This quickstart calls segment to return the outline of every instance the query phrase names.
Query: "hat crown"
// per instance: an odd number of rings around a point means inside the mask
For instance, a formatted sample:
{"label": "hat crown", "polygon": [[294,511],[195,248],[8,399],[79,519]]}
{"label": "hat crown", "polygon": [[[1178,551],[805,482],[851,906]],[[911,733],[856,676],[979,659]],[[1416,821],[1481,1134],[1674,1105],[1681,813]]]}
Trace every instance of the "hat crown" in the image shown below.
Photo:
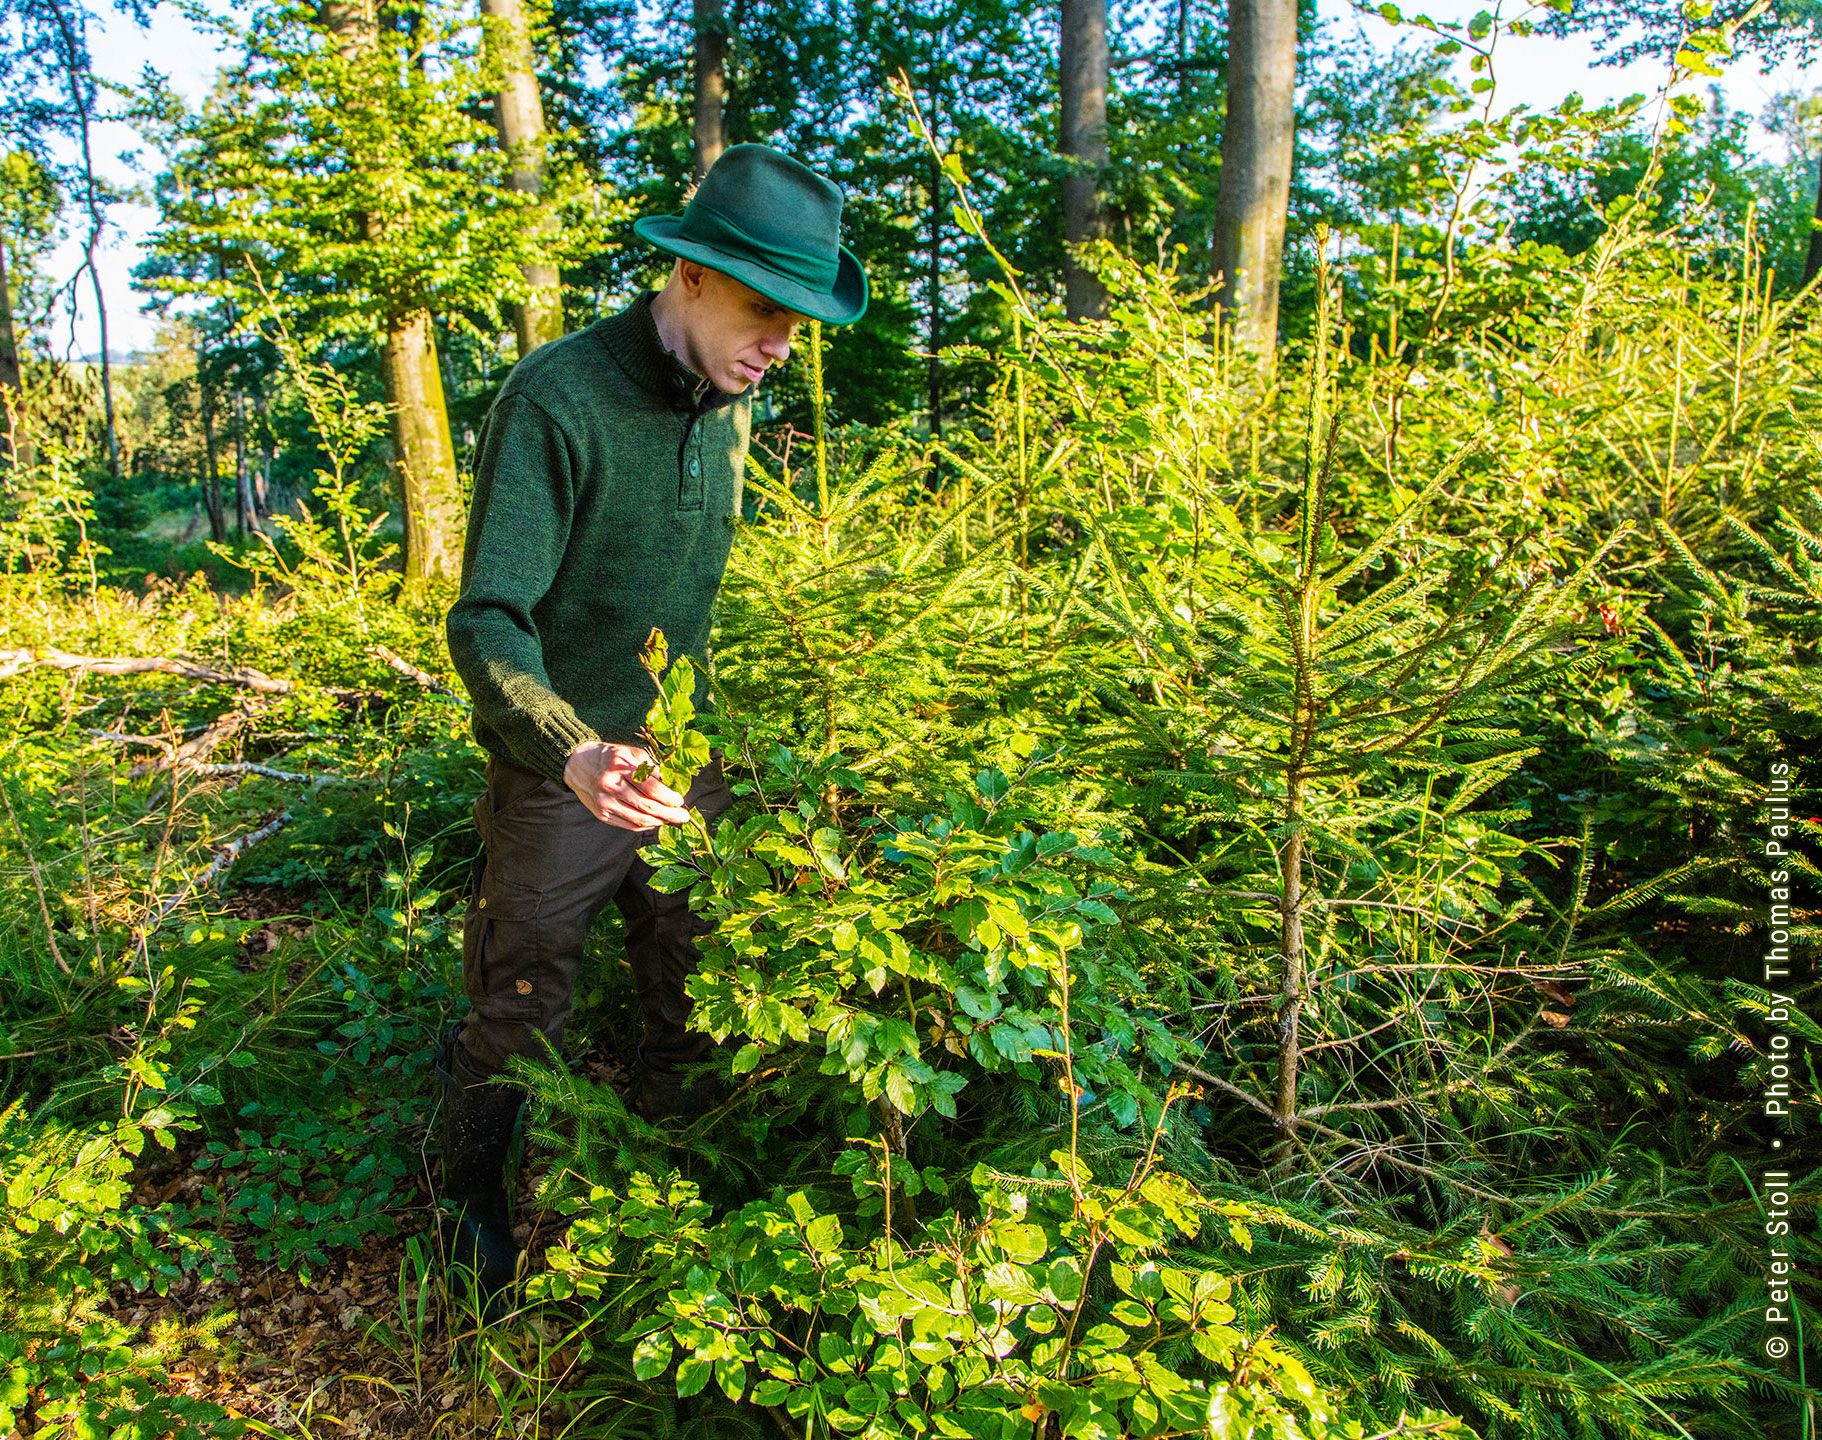
{"label": "hat crown", "polygon": [[684,210],[677,231],[682,238],[706,245],[735,249],[782,275],[824,290],[833,284],[840,264],[839,239],[843,195],[839,188],[803,164],[762,143],[745,143],[729,147],[712,165]]}
{"label": "hat crown", "polygon": [[839,241],[844,198],[837,185],[782,152],[760,143],[744,143],[725,150],[703,178],[681,215],[647,216],[633,222],[634,234],[682,258],[727,274],[777,304],[826,324],[852,324],[866,312],[869,289],[866,274],[857,257]]}

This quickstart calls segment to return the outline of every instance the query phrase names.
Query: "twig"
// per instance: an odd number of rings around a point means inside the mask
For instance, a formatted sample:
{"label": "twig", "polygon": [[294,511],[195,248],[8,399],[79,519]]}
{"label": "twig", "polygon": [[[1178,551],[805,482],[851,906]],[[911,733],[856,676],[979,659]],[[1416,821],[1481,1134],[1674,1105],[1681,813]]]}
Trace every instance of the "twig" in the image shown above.
{"label": "twig", "polygon": [[85,728],[84,733],[96,738],[119,744],[137,744],[163,749],[168,748],[168,742],[160,738],[137,736],[89,728]]}
{"label": "twig", "polygon": [[173,747],[155,741],[167,750],[160,759],[144,761],[128,771],[128,778],[134,779],[157,773],[169,768],[196,769],[200,758],[247,726],[267,706],[257,704],[228,711],[194,738]]}
{"label": "twig", "polygon": [[51,954],[59,969],[66,975],[73,975],[73,971],[62,955],[55,939],[53,925],[39,868],[11,803],[9,787],[0,783],[0,799],[4,800],[8,815],[18,836],[24,854],[31,872]]}
{"label": "twig", "polygon": [[69,653],[50,646],[0,649],[0,679],[8,678],[36,665],[46,665],[59,669],[111,674],[162,672],[210,682],[235,685],[271,694],[289,694],[293,688],[292,682],[275,678],[245,667],[223,667],[177,657],[155,656],[86,656]]}
{"label": "twig", "polygon": [[766,1406],[765,1411],[783,1435],[789,1440],[802,1440],[800,1433],[790,1422],[782,1408],[777,1406]]}
{"label": "twig", "polygon": [[[1375,1147],[1369,1142],[1309,1118],[1309,1111],[1298,1115],[1299,1123],[1332,1138],[1360,1148],[1366,1158],[1373,1161],[1382,1160],[1398,1168],[1416,1173],[1486,1199],[1509,1205],[1515,1203],[1509,1197],[1492,1192],[1429,1167],[1396,1156],[1383,1147]],[[1182,1061],[1175,1061],[1175,1068],[1196,1079],[1212,1085],[1244,1101],[1276,1121],[1276,1114],[1269,1105],[1244,1090]]]}
{"label": "twig", "polygon": [[368,649],[392,669],[426,689],[444,695],[459,699],[464,698],[428,672],[408,662],[388,648],[377,644],[371,644]]}
{"label": "twig", "polygon": [[222,874],[251,847],[269,837],[291,821],[291,814],[288,809],[273,821],[230,842],[216,851],[213,859],[203,872],[166,901],[147,922],[142,933],[148,936],[180,904],[196,891],[213,887]]}
{"label": "twig", "polygon": [[1220,1078],[1182,1061],[1175,1061],[1174,1068],[1204,1083],[1209,1084],[1250,1104],[1275,1120],[1275,1113],[1268,1104],[1249,1093]]}

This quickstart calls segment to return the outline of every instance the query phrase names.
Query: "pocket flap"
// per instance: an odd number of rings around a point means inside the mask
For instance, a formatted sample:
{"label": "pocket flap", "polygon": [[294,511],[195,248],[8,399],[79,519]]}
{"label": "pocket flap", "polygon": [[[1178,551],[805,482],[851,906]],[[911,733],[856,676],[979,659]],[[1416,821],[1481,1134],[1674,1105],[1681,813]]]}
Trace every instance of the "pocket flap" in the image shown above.
{"label": "pocket flap", "polygon": [[535,888],[499,877],[494,872],[494,867],[489,866],[482,879],[476,902],[477,909],[483,916],[499,920],[519,921],[535,919],[541,900],[541,892]]}

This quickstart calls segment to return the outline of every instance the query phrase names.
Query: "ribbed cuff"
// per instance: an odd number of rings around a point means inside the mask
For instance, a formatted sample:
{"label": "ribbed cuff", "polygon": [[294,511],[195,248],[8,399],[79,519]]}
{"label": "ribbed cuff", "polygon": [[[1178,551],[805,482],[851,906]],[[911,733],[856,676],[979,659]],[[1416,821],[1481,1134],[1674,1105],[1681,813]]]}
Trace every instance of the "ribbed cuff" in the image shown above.
{"label": "ribbed cuff", "polygon": [[525,765],[559,784],[563,784],[567,758],[578,745],[601,739],[599,735],[570,711],[540,712],[528,718],[528,724],[513,738],[515,753],[520,753],[520,744],[526,747],[520,757]]}

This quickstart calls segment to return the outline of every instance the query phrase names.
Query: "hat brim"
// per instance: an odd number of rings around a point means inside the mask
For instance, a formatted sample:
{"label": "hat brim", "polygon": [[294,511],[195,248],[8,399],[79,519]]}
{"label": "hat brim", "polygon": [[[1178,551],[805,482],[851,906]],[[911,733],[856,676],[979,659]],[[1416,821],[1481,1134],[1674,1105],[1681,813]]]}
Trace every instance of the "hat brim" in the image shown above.
{"label": "hat brim", "polygon": [[838,273],[832,292],[820,292],[747,258],[736,256],[696,241],[685,239],[679,233],[681,216],[654,216],[634,220],[633,229],[639,237],[663,249],[736,278],[770,300],[823,323],[845,325],[860,319],[869,304],[869,284],[859,261],[845,245],[838,245],[839,257]]}

